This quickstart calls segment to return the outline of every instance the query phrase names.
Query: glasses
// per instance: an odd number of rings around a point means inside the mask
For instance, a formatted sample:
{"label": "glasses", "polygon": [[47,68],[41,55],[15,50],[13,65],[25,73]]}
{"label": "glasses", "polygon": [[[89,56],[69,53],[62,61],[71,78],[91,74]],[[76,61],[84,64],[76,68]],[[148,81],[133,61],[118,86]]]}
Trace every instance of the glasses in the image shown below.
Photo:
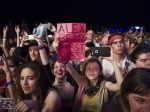
{"label": "glasses", "polygon": [[97,67],[93,67],[95,68],[86,68],[87,73],[88,72],[92,71],[95,72],[99,70],[99,68]]}

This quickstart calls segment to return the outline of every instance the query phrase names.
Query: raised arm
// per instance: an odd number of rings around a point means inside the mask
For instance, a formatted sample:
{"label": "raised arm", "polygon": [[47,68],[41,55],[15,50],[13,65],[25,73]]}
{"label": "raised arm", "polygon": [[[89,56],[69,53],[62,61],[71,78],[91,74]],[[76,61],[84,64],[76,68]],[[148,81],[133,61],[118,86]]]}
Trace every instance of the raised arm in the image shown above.
{"label": "raised arm", "polygon": [[8,26],[6,25],[7,26],[3,28],[3,46],[2,44],[3,51],[6,57],[10,56],[9,55],[7,47],[7,34]]}
{"label": "raised arm", "polygon": [[79,85],[84,82],[84,77],[78,74],[78,73],[74,68],[70,62],[69,61],[66,65],[66,68],[67,70],[77,83]]}
{"label": "raised arm", "polygon": [[27,32],[26,31],[22,31],[21,42],[19,46],[22,47],[23,47],[23,46],[26,36],[28,36]]}
{"label": "raised arm", "polygon": [[106,88],[110,91],[118,91],[120,89],[122,81],[123,81],[123,77],[117,64],[117,62],[113,55],[113,52],[111,48],[111,56],[106,58],[106,56],[105,59],[108,59],[106,60],[110,61],[114,68],[115,74],[115,76],[117,83],[114,84],[114,83],[107,81],[105,84]]}
{"label": "raised arm", "polygon": [[17,37],[17,46],[15,47],[19,47],[20,43],[20,34],[19,36],[20,30],[19,25],[17,25],[16,27],[15,25],[15,30]]}
{"label": "raised arm", "polygon": [[48,58],[46,52],[43,41],[41,38],[37,38],[35,37],[36,42],[37,41],[40,55],[41,61],[43,65],[47,65],[49,62],[48,63]]}
{"label": "raised arm", "polygon": [[16,99],[17,99],[18,95],[17,88],[12,78],[10,69],[9,69],[7,60],[6,59],[4,55],[2,56],[0,56],[1,60],[2,58],[3,64],[0,65],[3,70],[4,70],[6,74],[7,86],[9,93],[11,98]]}

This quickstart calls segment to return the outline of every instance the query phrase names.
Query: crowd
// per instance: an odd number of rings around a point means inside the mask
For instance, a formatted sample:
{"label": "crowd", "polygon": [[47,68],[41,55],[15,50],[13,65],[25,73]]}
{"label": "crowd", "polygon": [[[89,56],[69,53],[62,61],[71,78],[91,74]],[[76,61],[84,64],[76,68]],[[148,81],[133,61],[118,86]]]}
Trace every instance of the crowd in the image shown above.
{"label": "crowd", "polygon": [[[15,105],[13,109],[0,109],[0,112],[73,112],[150,112],[150,48],[148,44],[149,34],[141,30],[132,32],[132,29],[123,33],[112,33],[104,32],[96,34],[92,30],[88,30],[86,34],[85,53],[85,57],[84,61],[70,61],[66,63],[62,63],[58,62],[58,55],[59,39],[57,36],[57,31],[54,25],[50,25],[49,31],[53,33],[53,37],[48,38],[48,42],[42,38],[37,38],[34,34],[34,40],[27,40],[26,38],[28,35],[26,31],[20,32],[19,26],[15,26],[16,37],[10,38],[7,34],[8,26],[3,27],[3,37],[0,38],[0,98],[13,98],[15,101]],[[91,47],[110,47],[110,56],[108,57],[100,56],[98,57],[91,54]]]}

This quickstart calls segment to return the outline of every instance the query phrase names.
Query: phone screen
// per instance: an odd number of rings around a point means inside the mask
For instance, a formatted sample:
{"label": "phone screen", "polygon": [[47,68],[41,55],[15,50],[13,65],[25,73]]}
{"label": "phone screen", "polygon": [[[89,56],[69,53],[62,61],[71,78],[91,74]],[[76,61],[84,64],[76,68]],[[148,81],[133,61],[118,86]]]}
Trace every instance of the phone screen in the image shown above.
{"label": "phone screen", "polygon": [[34,36],[33,35],[30,35],[26,36],[25,40],[34,40]]}
{"label": "phone screen", "polygon": [[110,55],[110,47],[92,47],[91,49],[91,53],[93,56],[97,56],[98,58],[98,56],[109,57]]}

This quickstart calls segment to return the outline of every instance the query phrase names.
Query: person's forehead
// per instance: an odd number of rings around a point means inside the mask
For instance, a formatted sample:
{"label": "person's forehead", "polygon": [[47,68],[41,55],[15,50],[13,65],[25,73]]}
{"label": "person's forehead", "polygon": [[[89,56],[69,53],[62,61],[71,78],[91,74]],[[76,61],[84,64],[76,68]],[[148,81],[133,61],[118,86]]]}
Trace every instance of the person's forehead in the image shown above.
{"label": "person's forehead", "polygon": [[139,60],[140,59],[150,58],[150,52],[146,52],[148,53],[143,53],[138,56]]}
{"label": "person's forehead", "polygon": [[121,38],[116,38],[113,42],[116,42],[124,40]]}
{"label": "person's forehead", "polygon": [[91,30],[87,31],[87,33],[94,33],[92,32],[94,31]]}
{"label": "person's forehead", "polygon": [[36,45],[32,45],[28,48],[30,49],[31,48],[38,48],[38,46]]}

